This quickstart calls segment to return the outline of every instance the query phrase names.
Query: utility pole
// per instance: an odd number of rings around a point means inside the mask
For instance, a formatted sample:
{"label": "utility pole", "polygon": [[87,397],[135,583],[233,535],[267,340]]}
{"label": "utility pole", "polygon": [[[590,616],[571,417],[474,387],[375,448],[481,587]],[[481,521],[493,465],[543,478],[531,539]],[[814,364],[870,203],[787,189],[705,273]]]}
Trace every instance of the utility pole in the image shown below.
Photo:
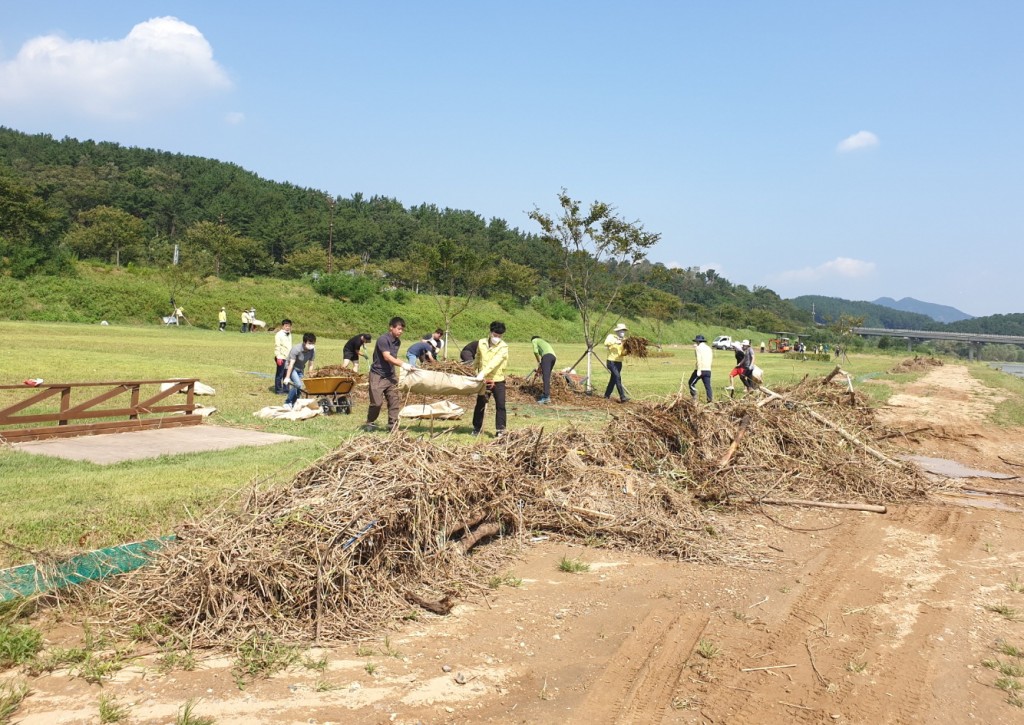
{"label": "utility pole", "polygon": [[333,272],[333,224],[336,201],[336,197],[332,196],[328,196],[328,203],[330,208],[329,227],[328,260],[328,266],[327,271],[329,275]]}

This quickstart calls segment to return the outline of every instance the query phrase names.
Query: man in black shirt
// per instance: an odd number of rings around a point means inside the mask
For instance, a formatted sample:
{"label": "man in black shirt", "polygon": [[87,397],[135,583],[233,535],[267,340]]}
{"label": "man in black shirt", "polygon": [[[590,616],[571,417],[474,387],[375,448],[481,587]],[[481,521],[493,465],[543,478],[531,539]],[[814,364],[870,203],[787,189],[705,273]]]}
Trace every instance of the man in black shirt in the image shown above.
{"label": "man in black shirt", "polygon": [[413,369],[411,365],[402,362],[398,357],[400,346],[400,338],[405,328],[405,321],[400,317],[393,317],[389,323],[389,331],[378,338],[374,349],[372,362],[369,373],[369,405],[366,424],[363,430],[372,431],[377,429],[376,421],[386,400],[388,408],[388,425],[390,432],[397,429],[399,420],[398,416],[401,401],[398,386],[396,367],[408,371]]}
{"label": "man in black shirt", "polygon": [[475,360],[479,344],[479,340],[473,340],[465,346],[462,349],[460,353],[460,359],[462,363],[469,364],[473,364]]}
{"label": "man in black shirt", "polygon": [[353,337],[347,341],[343,348],[343,357],[342,368],[350,368],[356,373],[358,373],[360,357],[367,359],[368,357],[363,350],[364,345],[370,342],[373,339],[369,333],[362,333]]}

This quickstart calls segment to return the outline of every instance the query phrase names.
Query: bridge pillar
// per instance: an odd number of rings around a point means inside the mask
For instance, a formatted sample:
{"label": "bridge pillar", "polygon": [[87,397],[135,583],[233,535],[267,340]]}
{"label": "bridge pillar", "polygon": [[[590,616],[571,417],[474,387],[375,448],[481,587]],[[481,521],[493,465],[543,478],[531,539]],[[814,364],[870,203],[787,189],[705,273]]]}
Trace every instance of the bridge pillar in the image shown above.
{"label": "bridge pillar", "polygon": [[976,357],[980,357],[980,343],[975,342],[971,341],[973,342],[968,342],[969,361],[974,361]]}
{"label": "bridge pillar", "polygon": [[913,339],[908,337],[907,340],[907,346],[908,352],[912,352],[913,350],[913,344],[914,340]]}

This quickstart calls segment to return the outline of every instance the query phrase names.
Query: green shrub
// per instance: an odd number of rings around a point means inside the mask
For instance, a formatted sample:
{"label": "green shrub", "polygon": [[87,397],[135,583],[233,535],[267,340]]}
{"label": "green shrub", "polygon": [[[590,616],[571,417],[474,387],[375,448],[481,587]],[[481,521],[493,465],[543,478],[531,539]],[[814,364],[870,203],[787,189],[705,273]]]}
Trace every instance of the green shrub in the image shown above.
{"label": "green shrub", "polygon": [[367,301],[381,293],[382,284],[380,280],[372,277],[361,275],[343,274],[322,275],[313,282],[313,287],[318,293],[339,299],[359,304]]}
{"label": "green shrub", "polygon": [[535,296],[530,301],[530,306],[544,316],[557,320],[574,321],[578,319],[578,314],[576,308],[564,300],[549,297]]}

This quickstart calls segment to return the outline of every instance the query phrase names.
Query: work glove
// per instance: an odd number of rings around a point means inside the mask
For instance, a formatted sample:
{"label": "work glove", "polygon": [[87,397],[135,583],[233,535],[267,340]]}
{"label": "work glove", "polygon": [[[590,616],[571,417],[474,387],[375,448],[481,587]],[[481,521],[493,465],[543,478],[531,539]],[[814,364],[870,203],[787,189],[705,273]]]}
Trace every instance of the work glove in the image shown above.
{"label": "work glove", "polygon": [[412,365],[408,363],[402,363],[401,368],[403,371],[408,372],[412,371],[414,369]]}

